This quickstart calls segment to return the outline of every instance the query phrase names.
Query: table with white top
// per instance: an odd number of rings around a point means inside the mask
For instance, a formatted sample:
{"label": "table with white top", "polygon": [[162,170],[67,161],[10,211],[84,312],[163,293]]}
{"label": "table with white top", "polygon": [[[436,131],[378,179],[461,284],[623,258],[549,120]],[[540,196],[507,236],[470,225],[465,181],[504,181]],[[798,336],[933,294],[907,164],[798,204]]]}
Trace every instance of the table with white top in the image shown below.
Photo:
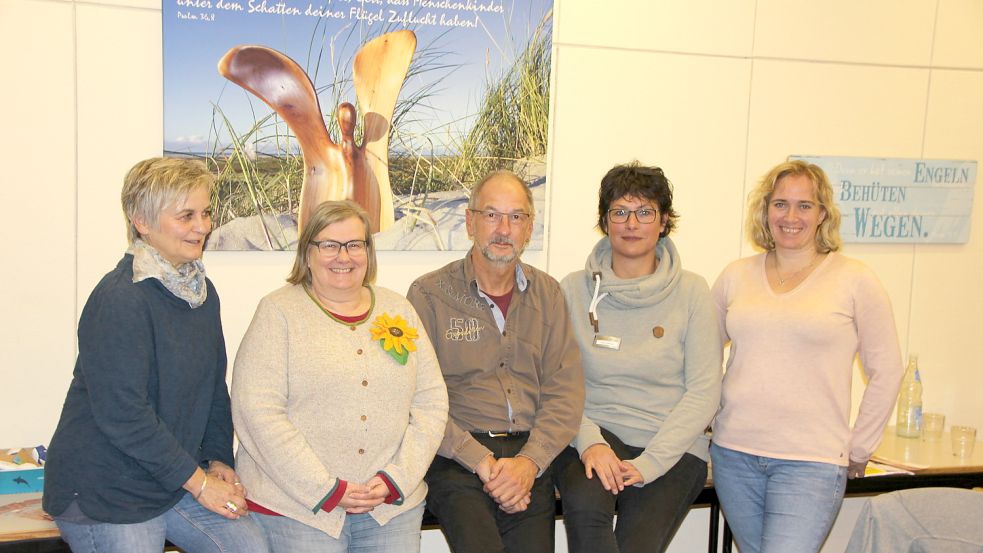
{"label": "table with white top", "polygon": [[889,427],[885,432],[881,443],[873,455],[872,460],[908,470],[918,475],[983,472],[983,444],[977,444],[971,457],[958,457],[953,454],[950,432],[944,432],[940,440],[931,441],[920,438],[908,438],[897,436],[894,427]]}

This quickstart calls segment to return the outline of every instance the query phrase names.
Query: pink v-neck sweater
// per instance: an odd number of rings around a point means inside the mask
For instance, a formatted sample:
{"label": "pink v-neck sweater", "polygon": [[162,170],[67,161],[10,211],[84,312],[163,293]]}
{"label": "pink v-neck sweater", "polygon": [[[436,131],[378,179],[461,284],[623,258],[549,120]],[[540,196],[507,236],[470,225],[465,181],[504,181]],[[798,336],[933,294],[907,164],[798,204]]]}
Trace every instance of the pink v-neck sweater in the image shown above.
{"label": "pink v-neck sweater", "polygon": [[[722,344],[732,343],[723,383],[721,407],[713,427],[715,444],[750,454],[782,459],[823,462],[844,466],[851,460],[866,461],[877,446],[893,408],[903,370],[897,334],[889,298],[875,275],[862,263],[832,252],[800,285],[779,295],[770,288],[765,273],[765,253],[732,262],[722,273],[711,290],[718,310]],[[853,429],[849,424],[853,362],[857,353],[868,382]]]}

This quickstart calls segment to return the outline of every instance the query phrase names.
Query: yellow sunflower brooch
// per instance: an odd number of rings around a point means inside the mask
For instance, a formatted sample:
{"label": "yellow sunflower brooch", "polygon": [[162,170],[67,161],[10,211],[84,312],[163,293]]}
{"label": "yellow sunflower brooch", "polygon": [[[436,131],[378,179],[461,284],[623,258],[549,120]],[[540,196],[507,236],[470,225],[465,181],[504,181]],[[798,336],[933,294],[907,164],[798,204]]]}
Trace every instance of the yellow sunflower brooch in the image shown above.
{"label": "yellow sunflower brooch", "polygon": [[374,319],[371,331],[373,339],[379,340],[383,350],[404,366],[408,360],[409,352],[416,351],[416,345],[412,342],[418,338],[418,333],[416,329],[409,326],[407,322],[399,314],[391,318],[386,312]]}

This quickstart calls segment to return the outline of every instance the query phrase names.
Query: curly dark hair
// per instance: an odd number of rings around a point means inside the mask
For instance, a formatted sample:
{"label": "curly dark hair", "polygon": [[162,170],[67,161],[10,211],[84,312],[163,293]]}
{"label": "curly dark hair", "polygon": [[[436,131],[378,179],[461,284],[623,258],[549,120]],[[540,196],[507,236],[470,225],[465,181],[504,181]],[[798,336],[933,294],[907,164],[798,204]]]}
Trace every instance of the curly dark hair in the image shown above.
{"label": "curly dark hair", "polygon": [[637,160],[630,163],[615,166],[602,178],[599,192],[598,213],[598,227],[607,235],[607,215],[612,202],[623,197],[632,197],[651,201],[656,204],[660,215],[664,221],[665,226],[659,238],[667,236],[675,227],[679,216],[672,208],[672,185],[665,175],[662,169],[656,166],[643,166]]}

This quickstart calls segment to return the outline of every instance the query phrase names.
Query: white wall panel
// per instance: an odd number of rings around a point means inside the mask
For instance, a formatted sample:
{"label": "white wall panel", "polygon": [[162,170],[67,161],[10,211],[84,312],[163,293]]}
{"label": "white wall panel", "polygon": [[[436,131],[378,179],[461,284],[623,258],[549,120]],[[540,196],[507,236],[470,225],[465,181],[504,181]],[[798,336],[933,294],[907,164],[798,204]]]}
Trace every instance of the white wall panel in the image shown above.
{"label": "white wall panel", "polygon": [[925,66],[930,62],[930,58],[936,2],[921,0],[831,0],[819,2],[812,0],[758,0],[757,5],[757,17],[755,27],[754,56],[866,63]]}
{"label": "white wall panel", "polygon": [[928,85],[929,70],[822,63],[756,60],[753,67],[748,160],[748,174],[752,182],[790,154],[901,157],[916,157],[920,154]]}
{"label": "white wall panel", "polygon": [[[973,212],[974,217],[969,242],[956,245],[920,245],[916,247],[912,293],[911,326],[911,350],[921,354],[920,363],[924,368],[925,410],[946,412],[948,424],[969,424],[983,429],[983,411],[980,407],[980,392],[983,388],[983,345],[980,316],[983,311],[983,295],[980,284],[983,273],[983,220],[980,216],[983,177],[978,166]],[[935,158],[983,160],[983,71],[945,71],[933,70],[925,138],[925,158]]]}
{"label": "white wall panel", "polygon": [[78,137],[79,167],[78,171],[79,253],[78,297],[80,308],[99,279],[115,266],[126,247],[125,225],[120,204],[120,193],[124,175],[138,160],[162,154],[162,99],[161,28],[159,12],[81,4],[77,8],[78,47]]}
{"label": "white wall panel", "polygon": [[933,52],[933,65],[941,67],[959,67],[983,69],[983,18],[983,3],[978,0],[939,0],[939,10],[937,19]]}
{"label": "white wall panel", "polygon": [[0,137],[0,185],[5,195],[3,269],[0,273],[0,392],[0,446],[33,446],[47,441],[55,426],[71,373],[75,352],[75,145],[74,60],[72,6],[66,3],[23,0],[0,0],[0,73],[3,83],[0,99],[4,106]]}
{"label": "white wall panel", "polygon": [[742,0],[722,2],[711,0],[661,0],[645,1],[619,0],[594,1],[586,0],[563,1],[557,0],[555,10],[558,23],[556,39],[557,43],[679,52],[700,53],[730,56],[745,56],[750,55],[754,28],[754,0]]}
{"label": "white wall panel", "polygon": [[581,268],[588,253],[601,234],[595,228],[599,180],[613,165],[637,159],[643,163],[661,166],[675,186],[674,205],[683,217],[674,237],[686,268],[704,275],[711,284],[726,261],[738,254],[742,175],[747,118],[747,97],[750,73],[748,60],[624,51],[577,47],[560,47],[557,59],[556,120],[552,142],[554,200],[550,271],[559,277]]}

